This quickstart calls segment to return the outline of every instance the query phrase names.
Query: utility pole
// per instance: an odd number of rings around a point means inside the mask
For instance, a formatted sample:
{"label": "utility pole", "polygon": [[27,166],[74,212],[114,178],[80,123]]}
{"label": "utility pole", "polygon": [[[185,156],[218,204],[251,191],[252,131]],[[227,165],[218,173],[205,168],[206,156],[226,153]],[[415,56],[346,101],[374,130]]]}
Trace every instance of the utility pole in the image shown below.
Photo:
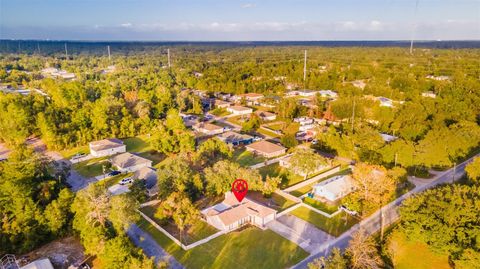
{"label": "utility pole", "polygon": [[410,46],[410,53],[412,56],[413,52],[413,44],[415,35],[416,27],[416,21],[418,6],[419,2],[420,1],[416,0],[415,10],[414,17],[414,22],[412,32],[412,34]]}
{"label": "utility pole", "polygon": [[395,153],[394,165],[396,168],[397,164],[398,152]]}
{"label": "utility pole", "polygon": [[172,67],[171,66],[170,55],[170,49],[167,49],[168,64],[168,68]]}
{"label": "utility pole", "polygon": [[38,54],[42,53],[40,51],[40,49],[39,42],[37,42],[37,46]]}
{"label": "utility pole", "polygon": [[108,54],[108,58],[110,62],[111,59],[110,46],[108,44],[107,48]]}
{"label": "utility pole", "polygon": [[68,54],[67,43],[64,43],[65,51],[66,59],[68,59]]}
{"label": "utility pole", "polygon": [[307,68],[306,70],[307,64],[307,50],[305,50],[304,53],[304,74],[303,78],[304,82],[304,86],[305,88],[306,76]]}

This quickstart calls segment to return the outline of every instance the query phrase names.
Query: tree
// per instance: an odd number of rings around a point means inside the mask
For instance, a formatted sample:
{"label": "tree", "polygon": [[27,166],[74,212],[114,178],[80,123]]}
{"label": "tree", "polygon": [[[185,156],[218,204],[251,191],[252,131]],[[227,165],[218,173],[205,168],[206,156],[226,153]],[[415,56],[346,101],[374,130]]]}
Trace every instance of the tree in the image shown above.
{"label": "tree", "polygon": [[253,131],[259,128],[260,126],[260,118],[255,114],[251,114],[250,118],[242,125],[242,131],[247,132]]}
{"label": "tree", "polygon": [[337,248],[333,248],[331,254],[326,258],[322,257],[318,259],[316,259],[312,262],[308,264],[308,269],[345,269],[349,268],[347,266],[348,262],[342,254],[340,250]]}
{"label": "tree", "polygon": [[282,182],[282,178],[280,177],[271,177],[267,175],[262,188],[262,194],[265,196],[269,196],[278,189],[278,185]]}
{"label": "tree", "polygon": [[49,228],[49,230],[56,234],[62,234],[62,232],[70,230],[72,215],[70,209],[72,203],[74,198],[74,194],[70,190],[65,188],[60,191],[58,198],[46,206],[44,213],[46,223]]}
{"label": "tree", "polygon": [[478,244],[477,240],[480,233],[480,211],[478,210],[480,198],[480,186],[452,185],[447,185],[435,189],[431,189],[406,200],[400,208],[400,214],[403,227],[408,238],[418,240],[429,245],[436,251],[449,254],[454,257],[458,257],[464,249],[474,249],[478,250]]}
{"label": "tree", "polygon": [[198,209],[194,206],[189,198],[182,193],[174,192],[164,201],[160,205],[157,210],[155,214],[156,217],[162,220],[172,218],[180,231],[180,241],[182,241],[182,235],[185,230],[188,226],[193,225],[197,221],[199,221],[199,217],[200,215]]}
{"label": "tree", "polygon": [[478,183],[480,180],[480,157],[477,157],[473,159],[473,161],[466,166],[465,170],[470,180],[471,180],[476,183]]}
{"label": "tree", "polygon": [[383,264],[381,257],[379,255],[373,238],[367,236],[363,229],[353,234],[348,247],[346,250],[346,254],[349,258],[350,262],[350,267],[353,269],[378,268],[380,268]]}
{"label": "tree", "polygon": [[232,150],[226,143],[222,141],[217,138],[210,138],[204,142],[200,145],[195,153],[194,160],[201,162],[201,165],[210,165],[221,159],[231,158],[233,154]]}
{"label": "tree", "polygon": [[205,177],[207,184],[207,191],[214,195],[220,195],[225,193],[231,190],[231,185],[235,179],[243,179],[247,181],[249,190],[261,190],[263,186],[262,178],[258,171],[247,168],[242,167],[238,164],[227,160],[217,161],[212,167],[207,167],[204,171]]}
{"label": "tree", "polygon": [[203,188],[203,184],[199,176],[192,169],[190,164],[181,156],[177,156],[175,157],[171,157],[165,160],[159,168],[157,172],[157,183],[159,191],[159,197],[163,199],[167,198],[172,193],[176,192],[188,194],[191,197],[195,197]]}
{"label": "tree", "polygon": [[358,197],[361,204],[361,210],[365,215],[384,205],[391,199],[395,191],[395,181],[387,174],[387,170],[383,167],[375,165],[370,165],[363,163],[358,163],[353,170],[352,178],[357,191],[355,192]]}
{"label": "tree", "polygon": [[290,165],[293,171],[301,175],[303,175],[305,180],[307,179],[309,174],[318,171],[320,167],[325,166],[329,163],[324,157],[316,153],[312,150],[308,148],[302,147],[298,147],[295,151],[289,160]]}
{"label": "tree", "polygon": [[280,139],[281,144],[286,147],[289,148],[296,147],[294,146],[298,145],[298,141],[296,139],[295,134],[284,134]]}

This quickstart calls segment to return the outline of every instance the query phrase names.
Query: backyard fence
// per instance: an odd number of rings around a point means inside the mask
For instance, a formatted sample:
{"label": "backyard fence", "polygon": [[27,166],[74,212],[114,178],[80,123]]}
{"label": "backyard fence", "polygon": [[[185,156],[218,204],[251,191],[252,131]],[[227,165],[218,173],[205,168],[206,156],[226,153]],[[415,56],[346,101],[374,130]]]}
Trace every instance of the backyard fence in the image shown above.
{"label": "backyard fence", "polygon": [[282,191],[289,192],[296,190],[314,183],[322,178],[327,177],[336,173],[340,171],[341,169],[340,165],[335,167],[327,171],[313,177],[307,180],[303,181],[299,183],[289,187]]}

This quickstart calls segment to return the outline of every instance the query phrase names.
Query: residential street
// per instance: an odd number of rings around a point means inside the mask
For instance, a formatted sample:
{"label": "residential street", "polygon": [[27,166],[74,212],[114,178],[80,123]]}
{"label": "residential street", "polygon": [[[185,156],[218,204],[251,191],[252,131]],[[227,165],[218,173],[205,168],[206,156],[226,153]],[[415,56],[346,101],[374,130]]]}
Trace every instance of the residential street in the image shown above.
{"label": "residential street", "polygon": [[[301,262],[292,267],[293,269],[306,268],[309,263],[318,258],[327,255],[333,247],[344,249],[347,247],[353,233],[357,231],[360,228],[364,229],[370,235],[375,233],[380,230],[381,224],[380,214],[383,209],[385,226],[388,226],[398,220],[399,216],[397,209],[403,201],[413,195],[434,187],[440,184],[451,183],[453,179],[458,180],[464,173],[465,166],[474,159],[475,156],[466,161],[456,166],[455,178],[454,175],[454,167],[438,174],[428,183],[417,186],[411,191],[405,194],[389,204],[369,217],[365,219],[334,240],[325,243],[313,251],[311,255]],[[480,154],[476,155],[476,156],[480,156]]]}

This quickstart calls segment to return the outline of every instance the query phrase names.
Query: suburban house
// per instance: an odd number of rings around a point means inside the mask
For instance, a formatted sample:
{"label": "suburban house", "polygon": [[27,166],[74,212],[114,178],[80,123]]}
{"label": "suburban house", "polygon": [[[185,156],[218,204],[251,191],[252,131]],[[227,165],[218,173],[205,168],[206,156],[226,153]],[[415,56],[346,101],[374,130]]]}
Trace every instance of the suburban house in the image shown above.
{"label": "suburban house", "polygon": [[139,180],[144,180],[146,188],[147,188],[148,194],[150,196],[156,195],[158,192],[157,178],[157,174],[155,169],[151,167],[142,167],[142,168],[134,172],[133,178]]}
{"label": "suburban house", "polygon": [[71,80],[75,79],[75,74],[71,73],[68,72],[64,70],[60,70],[56,68],[46,68],[41,71],[44,76],[47,76],[57,78],[61,78],[67,80]]}
{"label": "suburban house", "polygon": [[198,123],[198,117],[194,115],[191,115],[180,113],[180,117],[181,116],[185,126],[187,127],[191,127]]}
{"label": "suburban house", "polygon": [[112,138],[110,139],[105,139],[97,141],[91,142],[89,144],[90,154],[95,157],[100,157],[114,155],[114,154],[126,152],[126,145],[124,145],[123,141],[118,139]]}
{"label": "suburban house", "polygon": [[235,146],[241,145],[245,145],[249,144],[253,142],[253,137],[245,134],[241,134],[231,131],[227,131],[217,136],[219,139],[228,144]]}
{"label": "suburban house", "polygon": [[435,98],[436,98],[436,94],[432,91],[427,91],[422,93],[422,97]]}
{"label": "suburban house", "polygon": [[393,107],[393,101],[391,99],[384,97],[377,97],[376,99],[380,102],[380,106],[387,107]]}
{"label": "suburban house", "polygon": [[[290,162],[291,156],[287,156],[289,157],[282,158],[279,162],[279,165],[286,168],[291,168],[291,164]],[[323,170],[327,168],[327,165],[320,165],[316,167],[315,170],[310,173],[310,174],[314,174]],[[305,173],[302,172],[292,168],[291,170],[296,174],[301,176],[305,176]]]}
{"label": "suburban house", "polygon": [[282,155],[286,153],[286,148],[282,146],[269,142],[265,140],[261,140],[261,141],[256,142],[246,146],[246,150],[262,156],[266,158],[271,158],[276,157]]}
{"label": "suburban house", "polygon": [[216,125],[211,123],[206,122],[203,122],[196,124],[192,127],[195,131],[208,135],[215,135],[220,134],[224,132],[224,127]]}
{"label": "suburban house", "polygon": [[312,97],[316,95],[317,93],[317,91],[304,89],[303,90],[299,90],[297,91],[299,96],[306,97]]}
{"label": "suburban house", "polygon": [[270,112],[264,111],[256,111],[255,113],[261,120],[266,121],[272,121],[276,119],[276,114]]}
{"label": "suburban house", "polygon": [[264,96],[263,94],[253,93],[248,93],[244,94],[238,95],[237,101],[239,101],[243,99],[244,97],[247,102],[247,104],[252,105],[257,105],[259,104],[259,100],[263,98]]}
{"label": "suburban house", "polygon": [[227,101],[216,99],[215,98],[214,104],[216,108],[227,108],[232,105],[231,104],[231,103]]}
{"label": "suburban house", "polygon": [[152,161],[128,152],[125,152],[125,153],[114,156],[110,159],[111,164],[116,167],[122,172],[134,172],[141,169],[142,168],[147,167],[151,167],[152,165]]}
{"label": "suburban house", "polygon": [[226,232],[234,230],[244,225],[249,224],[255,225],[262,229],[266,229],[266,224],[276,219],[276,211],[270,208],[255,202],[247,198],[243,199],[240,203],[231,192],[227,192],[223,202],[202,211],[202,213],[208,223],[218,229]]}
{"label": "suburban house", "polygon": [[248,107],[238,106],[231,106],[227,108],[227,111],[235,115],[245,115],[253,113],[253,109]]}
{"label": "suburban house", "polygon": [[302,125],[306,125],[313,124],[314,123],[314,119],[313,118],[305,117],[300,117],[298,118],[294,118],[294,122],[296,122],[300,124],[302,127]]}
{"label": "suburban house", "polygon": [[343,175],[339,176],[336,176],[329,179],[321,182],[313,186],[313,191],[314,195],[328,200],[333,202],[345,196],[355,190],[355,185],[354,187],[353,179],[348,175]]}
{"label": "suburban house", "polygon": [[331,90],[320,90],[319,93],[321,97],[333,98],[333,99],[338,97],[338,94],[335,92]]}

